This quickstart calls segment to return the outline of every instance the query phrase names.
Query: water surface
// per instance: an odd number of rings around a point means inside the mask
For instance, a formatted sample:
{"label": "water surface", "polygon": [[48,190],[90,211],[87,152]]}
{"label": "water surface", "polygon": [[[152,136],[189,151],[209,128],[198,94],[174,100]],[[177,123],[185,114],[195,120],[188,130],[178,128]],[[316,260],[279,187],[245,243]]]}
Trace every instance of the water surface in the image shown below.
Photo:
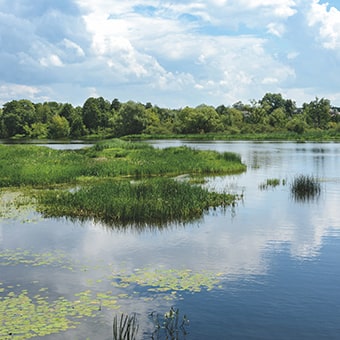
{"label": "water surface", "polygon": [[[61,219],[44,219],[37,214],[0,220],[0,251],[43,253],[53,252],[55,259],[62,254],[61,262],[36,266],[29,266],[14,262],[0,267],[0,282],[5,289],[0,295],[12,290],[19,291],[26,288],[33,294],[43,288],[48,288],[49,298],[54,299],[62,296],[73,300],[75,293],[89,289],[96,292],[111,291],[115,294],[128,294],[119,298],[120,312],[128,313],[136,312],[140,323],[140,338],[149,339],[153,327],[147,315],[153,311],[165,314],[173,305],[190,318],[188,339],[339,339],[340,331],[340,171],[340,144],[333,143],[219,142],[151,141],[157,147],[188,145],[195,148],[237,152],[248,167],[247,172],[238,175],[207,178],[207,187],[217,190],[243,194],[243,199],[233,208],[212,211],[193,223],[185,225],[173,225],[161,230],[152,227],[138,230],[132,227],[119,230],[88,221],[83,223]],[[193,273],[204,273],[218,281],[211,289],[201,288],[198,292],[184,288],[170,292],[151,291],[136,282],[123,289],[112,287],[112,273],[136,274],[136,268],[138,273],[157,270],[161,272],[184,270]],[[89,318],[73,330],[44,337],[48,339],[110,339],[114,311],[103,309],[96,318]],[[313,175],[321,180],[321,195],[315,200],[300,202],[292,198],[289,185],[293,178],[298,174]],[[280,178],[280,185],[274,188],[260,189],[260,185],[269,178]]]}

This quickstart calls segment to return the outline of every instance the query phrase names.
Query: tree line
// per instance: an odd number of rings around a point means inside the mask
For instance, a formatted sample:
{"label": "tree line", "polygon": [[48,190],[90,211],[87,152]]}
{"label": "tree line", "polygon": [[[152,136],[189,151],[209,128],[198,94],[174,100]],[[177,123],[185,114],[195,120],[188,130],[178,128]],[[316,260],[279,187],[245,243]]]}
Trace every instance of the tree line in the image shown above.
{"label": "tree line", "polygon": [[299,109],[293,100],[283,98],[281,94],[273,93],[266,93],[263,98],[257,101],[253,100],[248,104],[238,102],[230,106],[221,105],[216,107],[203,104],[196,107],[186,107],[178,109],[161,108],[150,103],[144,104],[132,101],[123,103],[116,99],[109,101],[101,97],[97,98],[89,97],[83,105],[75,107],[69,103],[46,102],[42,103],[33,103],[28,99],[15,100],[5,103],[0,111],[0,138],[33,138],[44,139],[79,138],[91,135],[118,137],[129,135],[149,134],[153,135],[170,134],[190,134],[223,133],[231,134],[277,132],[289,131],[301,134],[310,130],[328,130],[340,133],[340,108],[332,107],[330,101],[324,98],[317,98],[309,103],[304,103]]}

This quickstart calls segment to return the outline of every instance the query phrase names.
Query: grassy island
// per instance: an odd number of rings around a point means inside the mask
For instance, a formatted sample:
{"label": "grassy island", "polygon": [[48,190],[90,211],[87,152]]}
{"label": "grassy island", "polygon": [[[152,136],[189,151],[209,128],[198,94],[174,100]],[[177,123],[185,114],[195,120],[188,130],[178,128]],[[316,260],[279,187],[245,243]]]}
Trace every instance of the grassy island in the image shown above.
{"label": "grassy island", "polygon": [[178,175],[198,176],[239,173],[246,169],[239,156],[233,153],[220,153],[213,151],[200,151],[185,147],[157,149],[146,143],[134,143],[116,139],[98,143],[91,147],[79,150],[55,150],[42,146],[17,145],[9,146],[0,145],[0,190],[9,187],[19,188],[35,200],[37,210],[48,216],[61,217],[63,216],[82,219],[92,218],[110,224],[146,223],[163,224],[174,221],[181,222],[200,217],[202,213],[212,207],[226,206],[234,203],[237,197],[226,193],[216,193],[186,181],[175,180]]}

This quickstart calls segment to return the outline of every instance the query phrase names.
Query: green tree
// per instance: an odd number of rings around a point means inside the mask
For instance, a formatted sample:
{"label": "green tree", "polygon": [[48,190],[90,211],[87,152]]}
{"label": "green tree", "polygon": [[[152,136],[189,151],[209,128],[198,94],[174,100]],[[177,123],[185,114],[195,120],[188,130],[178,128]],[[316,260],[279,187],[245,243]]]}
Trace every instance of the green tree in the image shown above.
{"label": "green tree", "polygon": [[308,104],[304,103],[303,106],[303,111],[306,116],[307,122],[309,125],[315,128],[325,129],[327,126],[331,118],[330,109],[331,108],[329,99],[323,99],[325,98],[320,99],[320,101],[317,97],[316,99]]}
{"label": "green tree", "polygon": [[11,137],[17,135],[26,135],[27,130],[24,126],[31,126],[35,121],[35,108],[32,102],[28,100],[14,100],[3,105],[3,123],[6,137]]}
{"label": "green tree", "polygon": [[60,115],[57,115],[53,116],[49,124],[49,134],[48,132],[49,137],[54,139],[65,138],[69,137],[70,133],[70,128],[69,123],[66,119],[65,117],[61,117]]}
{"label": "green tree", "polygon": [[73,138],[78,138],[82,136],[85,136],[88,132],[83,122],[82,115],[82,108],[78,107],[73,110],[69,120],[70,128],[70,136],[75,137]]}
{"label": "green tree", "polygon": [[306,124],[305,118],[303,114],[296,114],[294,117],[287,122],[286,127],[288,131],[297,132],[295,133],[301,134],[305,131],[307,127],[307,122]]}
{"label": "green tree", "polygon": [[219,115],[213,107],[203,104],[194,108],[186,107],[178,112],[177,117],[176,125],[176,129],[181,133],[203,133],[221,131],[223,128]]}
{"label": "green tree", "polygon": [[113,124],[113,130],[115,135],[119,137],[121,136],[135,134],[141,134],[146,127],[145,112],[145,107],[140,103],[136,103],[132,101],[127,101],[129,102],[123,104],[116,115]]}
{"label": "green tree", "polygon": [[70,122],[72,116],[74,112],[74,108],[71,104],[67,103],[62,106],[62,107],[59,114],[60,116],[65,118]]}
{"label": "green tree", "polygon": [[111,105],[109,101],[105,101],[103,97],[95,98],[92,97],[87,99],[83,106],[82,115],[83,121],[87,129],[91,132],[97,132],[99,128],[105,128],[109,127],[110,118],[112,117]]}
{"label": "green tree", "polygon": [[285,112],[283,108],[282,107],[274,110],[270,115],[268,119],[269,124],[273,127],[278,128],[284,128],[286,125],[287,121],[287,117]]}
{"label": "green tree", "polygon": [[121,105],[120,101],[116,98],[112,101],[110,109],[116,112],[118,112],[121,107],[122,103]]}
{"label": "green tree", "polygon": [[260,103],[262,107],[266,112],[267,114],[271,114],[274,110],[281,108],[285,108],[286,101],[283,98],[281,94],[266,93],[262,99],[261,98]]}
{"label": "green tree", "polygon": [[83,121],[86,127],[89,131],[94,132],[98,129],[100,112],[96,99],[92,97],[89,97],[85,102],[83,106],[82,113],[82,115]]}
{"label": "green tree", "polygon": [[28,127],[28,133],[29,137],[34,138],[40,139],[44,139],[48,137],[48,124],[37,122],[38,123],[33,123],[29,129]]}

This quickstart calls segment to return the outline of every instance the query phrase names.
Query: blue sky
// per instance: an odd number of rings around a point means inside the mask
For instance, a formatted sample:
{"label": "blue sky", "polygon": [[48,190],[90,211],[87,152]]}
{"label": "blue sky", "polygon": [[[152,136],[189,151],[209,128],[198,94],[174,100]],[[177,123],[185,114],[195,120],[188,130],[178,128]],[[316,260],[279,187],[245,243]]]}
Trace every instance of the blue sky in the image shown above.
{"label": "blue sky", "polygon": [[50,101],[67,102],[81,106],[89,96],[102,96],[109,100],[117,98],[123,102],[130,100],[153,103],[162,107],[176,108],[204,104],[217,106],[221,104],[230,105],[240,100],[245,103],[262,98],[266,92],[281,93],[284,97],[296,101],[298,105],[323,97],[330,99],[333,105],[340,106],[340,1],[304,0],[218,0],[195,1],[127,0],[122,1],[108,0],[0,0],[0,105],[13,99],[25,98],[37,102]]}

